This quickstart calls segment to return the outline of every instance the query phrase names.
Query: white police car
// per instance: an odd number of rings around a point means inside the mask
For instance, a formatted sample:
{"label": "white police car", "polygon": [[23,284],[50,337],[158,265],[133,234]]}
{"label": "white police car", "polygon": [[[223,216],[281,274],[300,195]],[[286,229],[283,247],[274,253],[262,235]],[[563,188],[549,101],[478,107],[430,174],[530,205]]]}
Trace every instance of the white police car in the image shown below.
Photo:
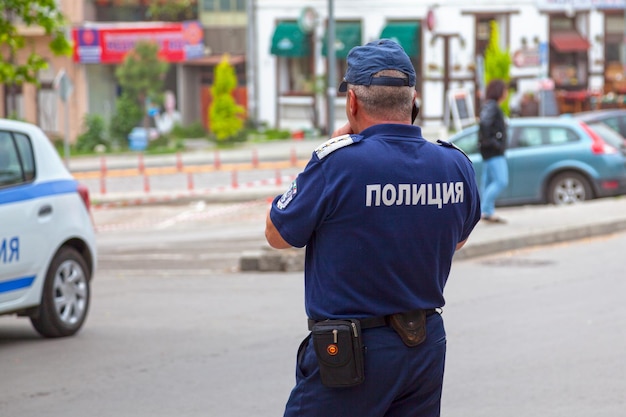
{"label": "white police car", "polygon": [[87,189],[79,184],[68,171],[50,141],[41,129],[31,124],[4,119],[0,119],[0,314],[15,314],[29,317],[34,328],[44,337],[59,337],[73,335],[81,328],[87,316],[90,300],[90,282],[96,266],[95,234],[89,210],[89,197]]}

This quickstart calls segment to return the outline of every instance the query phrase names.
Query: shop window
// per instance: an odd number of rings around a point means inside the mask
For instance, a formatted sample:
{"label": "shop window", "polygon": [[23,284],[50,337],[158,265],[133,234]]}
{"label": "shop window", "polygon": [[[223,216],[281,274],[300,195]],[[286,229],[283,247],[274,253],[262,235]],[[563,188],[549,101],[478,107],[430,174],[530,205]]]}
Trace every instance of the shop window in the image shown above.
{"label": "shop window", "polygon": [[495,16],[479,16],[476,20],[476,38],[475,42],[476,48],[476,56],[484,56],[487,47],[489,43],[490,38],[491,26],[491,22],[495,20]]}
{"label": "shop window", "polygon": [[[350,50],[354,47],[362,44],[362,32],[360,22],[339,21],[335,23],[335,70],[336,68],[335,85],[337,88],[343,80],[343,78],[347,69],[347,56]],[[327,57],[327,32],[322,41],[322,56]],[[337,93],[340,95],[345,95],[345,93]]]}
{"label": "shop window", "polygon": [[5,84],[4,86],[0,85],[0,88],[4,87],[4,102],[5,113],[4,117],[11,118],[20,119],[24,118],[23,104],[24,100],[23,96],[22,87],[21,85],[13,84]]}
{"label": "shop window", "polygon": [[314,93],[315,89],[313,72],[311,68],[311,61],[310,57],[286,58],[279,58],[279,93],[283,95],[299,95],[304,94],[306,95]]}
{"label": "shop window", "polygon": [[626,90],[626,75],[623,67],[622,50],[624,35],[624,26],[626,23],[622,14],[617,15],[613,14],[607,14],[605,21],[605,92],[614,91],[625,94]]}
{"label": "shop window", "polygon": [[202,11],[207,12],[220,12],[241,11],[245,11],[246,7],[245,0],[203,0],[201,4],[202,6]]}
{"label": "shop window", "polygon": [[57,114],[58,104],[58,94],[53,88],[52,82],[41,82],[37,93],[38,97],[38,124],[45,132],[58,132]]}
{"label": "shop window", "polygon": [[554,80],[556,88],[567,90],[577,90],[586,89],[588,84],[588,49],[591,47],[589,41],[577,31],[574,19],[563,16],[553,16],[550,20],[550,77]]}
{"label": "shop window", "polygon": [[277,69],[278,89],[279,95],[312,95],[315,91],[315,81],[312,57],[312,36],[302,31],[302,30],[296,22],[279,22],[276,27],[272,38],[271,53],[277,57]]}

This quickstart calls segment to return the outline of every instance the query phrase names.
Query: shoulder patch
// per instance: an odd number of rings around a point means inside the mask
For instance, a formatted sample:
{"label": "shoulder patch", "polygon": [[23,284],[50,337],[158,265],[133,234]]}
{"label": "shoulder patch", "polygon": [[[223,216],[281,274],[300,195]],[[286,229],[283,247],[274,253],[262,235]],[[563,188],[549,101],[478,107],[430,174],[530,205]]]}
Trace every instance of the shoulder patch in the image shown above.
{"label": "shoulder patch", "polygon": [[460,152],[471,162],[471,161],[467,154],[460,148],[454,144],[450,142],[444,140],[438,139],[437,142],[440,146],[444,146],[444,147],[458,150]]}
{"label": "shoulder patch", "polygon": [[336,150],[343,147],[350,145],[354,143],[352,136],[348,134],[335,137],[328,140],[316,148],[315,152],[317,156],[320,160]]}
{"label": "shoulder patch", "polygon": [[276,207],[280,210],[284,210],[297,194],[297,179],[294,179],[290,186],[287,190],[276,203]]}

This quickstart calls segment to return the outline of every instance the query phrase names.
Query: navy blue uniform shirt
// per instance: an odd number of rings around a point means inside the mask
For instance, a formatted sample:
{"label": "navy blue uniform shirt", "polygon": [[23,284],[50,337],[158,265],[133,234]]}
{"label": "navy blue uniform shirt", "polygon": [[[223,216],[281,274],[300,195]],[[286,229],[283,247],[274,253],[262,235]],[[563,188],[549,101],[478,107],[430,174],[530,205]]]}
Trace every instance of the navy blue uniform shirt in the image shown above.
{"label": "navy blue uniform shirt", "polygon": [[308,164],[284,194],[273,201],[269,217],[283,238],[294,247],[306,247],[305,274],[305,306],[307,315],[312,319],[359,318],[385,315],[420,308],[433,308],[444,306],[443,288],[448,277],[456,245],[467,238],[480,218],[480,205],[473,167],[464,154],[458,150],[429,142],[422,137],[420,127],[396,124],[382,124],[365,129],[359,134],[334,138],[317,148]]}

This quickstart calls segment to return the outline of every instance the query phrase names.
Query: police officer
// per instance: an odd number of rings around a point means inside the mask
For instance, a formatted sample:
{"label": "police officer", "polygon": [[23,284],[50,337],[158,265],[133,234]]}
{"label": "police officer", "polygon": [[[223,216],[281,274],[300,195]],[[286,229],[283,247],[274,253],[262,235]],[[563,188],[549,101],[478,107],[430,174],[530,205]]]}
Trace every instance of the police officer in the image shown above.
{"label": "police officer", "polygon": [[[463,246],[480,217],[480,203],[473,167],[465,155],[447,143],[437,145],[424,139],[418,126],[412,125],[416,78],[414,67],[401,47],[391,40],[379,40],[352,49],[347,58],[348,69],[338,91],[346,93],[347,124],[336,131],[334,137],[317,148],[308,164],[284,194],[274,199],[267,215],[265,236],[273,248],[306,247],[305,270],[305,307],[314,338],[307,337],[299,349],[295,385],[286,406],[285,416],[439,416],[446,347],[446,337],[440,310],[444,304],[443,289],[448,277],[454,252]],[[348,372],[352,380],[345,383],[345,374],[333,374],[335,367],[326,365],[347,352],[343,344],[349,337],[359,347],[341,363],[356,364],[363,360],[364,380],[354,368]],[[341,336],[341,325],[352,325],[355,335]],[[324,335],[315,326],[339,323]]]}

